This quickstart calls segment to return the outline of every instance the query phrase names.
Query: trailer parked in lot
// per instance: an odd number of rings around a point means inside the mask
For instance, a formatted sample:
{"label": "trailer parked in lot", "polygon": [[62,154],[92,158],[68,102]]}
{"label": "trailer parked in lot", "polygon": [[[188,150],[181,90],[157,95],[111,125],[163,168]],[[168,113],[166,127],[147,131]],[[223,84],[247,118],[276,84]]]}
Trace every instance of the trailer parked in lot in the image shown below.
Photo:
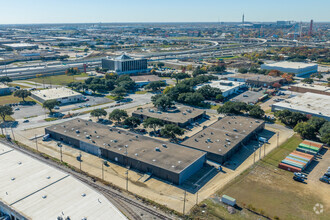
{"label": "trailer parked in lot", "polygon": [[222,202],[226,204],[231,206],[235,206],[236,204],[236,199],[233,198],[229,196],[225,195],[223,195],[221,199]]}

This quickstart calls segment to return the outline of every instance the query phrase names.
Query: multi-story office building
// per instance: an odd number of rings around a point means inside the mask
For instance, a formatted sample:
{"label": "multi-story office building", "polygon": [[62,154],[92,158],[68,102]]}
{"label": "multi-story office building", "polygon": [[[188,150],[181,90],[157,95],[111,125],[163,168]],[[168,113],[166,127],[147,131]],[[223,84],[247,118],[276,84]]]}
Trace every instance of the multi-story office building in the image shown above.
{"label": "multi-story office building", "polygon": [[113,59],[102,59],[102,68],[117,72],[119,75],[124,74],[142,73],[148,71],[147,64],[147,59],[134,59],[124,54],[120,56]]}

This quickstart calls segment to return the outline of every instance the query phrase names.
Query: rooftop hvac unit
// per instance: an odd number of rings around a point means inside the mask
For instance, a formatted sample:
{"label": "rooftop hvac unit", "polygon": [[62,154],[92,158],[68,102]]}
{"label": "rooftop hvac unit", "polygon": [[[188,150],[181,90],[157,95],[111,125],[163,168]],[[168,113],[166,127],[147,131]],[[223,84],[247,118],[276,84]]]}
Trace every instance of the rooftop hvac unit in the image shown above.
{"label": "rooftop hvac unit", "polygon": [[138,153],[135,153],[135,156],[138,156]]}
{"label": "rooftop hvac unit", "polygon": [[167,148],[167,145],[166,144],[162,144],[163,147]]}
{"label": "rooftop hvac unit", "polygon": [[155,151],[156,151],[160,152],[160,148],[156,147],[155,146]]}
{"label": "rooftop hvac unit", "polygon": [[109,128],[109,131],[112,131],[112,128]]}
{"label": "rooftop hvac unit", "polygon": [[198,139],[195,139],[195,142],[198,142]]}
{"label": "rooftop hvac unit", "polygon": [[76,130],[77,135],[79,133],[81,132],[78,130]]}
{"label": "rooftop hvac unit", "polygon": [[137,135],[134,137],[138,138],[140,136]]}
{"label": "rooftop hvac unit", "polygon": [[212,132],[209,134],[213,135],[213,132]]}
{"label": "rooftop hvac unit", "polygon": [[233,128],[235,129],[232,130],[237,132],[237,129]]}
{"label": "rooftop hvac unit", "polygon": [[228,132],[227,134],[226,132],[226,136],[229,136]]}
{"label": "rooftop hvac unit", "polygon": [[229,142],[231,141],[227,138],[226,141]]}

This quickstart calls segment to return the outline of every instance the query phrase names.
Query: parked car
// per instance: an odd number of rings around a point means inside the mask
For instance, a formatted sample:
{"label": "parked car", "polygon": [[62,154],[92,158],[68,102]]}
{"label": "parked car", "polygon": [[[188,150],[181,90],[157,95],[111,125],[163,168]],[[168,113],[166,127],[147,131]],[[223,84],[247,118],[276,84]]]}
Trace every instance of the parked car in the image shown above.
{"label": "parked car", "polygon": [[28,123],[30,121],[27,119],[22,122],[24,123]]}
{"label": "parked car", "polygon": [[304,182],[304,178],[295,176],[293,176],[293,180],[300,182]]}
{"label": "parked car", "polygon": [[294,172],[294,175],[298,177],[305,178],[306,178],[306,175],[303,174],[299,172]]}
{"label": "parked car", "polygon": [[319,180],[322,182],[328,183],[329,185],[330,181],[330,178],[324,175],[325,176],[322,176]]}
{"label": "parked car", "polygon": [[59,106],[55,106],[54,109],[56,110],[60,109]]}
{"label": "parked car", "polygon": [[17,111],[21,109],[20,108],[16,108],[13,110]]}

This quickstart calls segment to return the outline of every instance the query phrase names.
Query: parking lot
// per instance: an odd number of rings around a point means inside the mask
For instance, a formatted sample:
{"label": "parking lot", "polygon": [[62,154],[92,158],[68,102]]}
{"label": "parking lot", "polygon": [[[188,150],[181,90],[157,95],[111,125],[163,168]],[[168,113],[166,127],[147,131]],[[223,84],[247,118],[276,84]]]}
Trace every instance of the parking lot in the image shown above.
{"label": "parking lot", "polygon": [[26,118],[43,115],[44,114],[46,113],[44,109],[39,104],[36,104],[32,105],[21,105],[13,106],[14,112],[14,113],[13,117],[16,119],[21,119]]}
{"label": "parking lot", "polygon": [[93,96],[86,95],[85,97],[89,100],[84,102],[71,104],[60,106],[59,105],[59,109],[57,109],[59,112],[68,111],[75,109],[86,107],[90,107],[91,106],[103,104],[112,102],[113,101],[105,97]]}

